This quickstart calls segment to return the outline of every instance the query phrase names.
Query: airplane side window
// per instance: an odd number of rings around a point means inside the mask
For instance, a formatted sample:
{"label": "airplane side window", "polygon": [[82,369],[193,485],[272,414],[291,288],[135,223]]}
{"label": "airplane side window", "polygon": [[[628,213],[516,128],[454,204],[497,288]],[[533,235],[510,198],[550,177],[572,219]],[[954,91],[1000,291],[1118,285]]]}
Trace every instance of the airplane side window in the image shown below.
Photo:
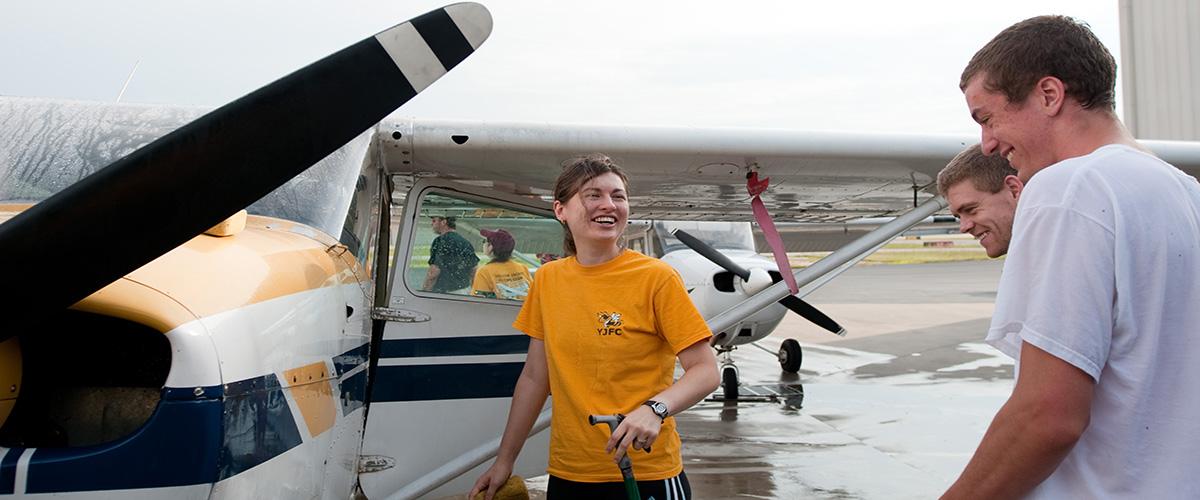
{"label": "airplane side window", "polygon": [[405,272],[406,283],[413,291],[461,296],[465,298],[523,301],[527,295],[533,276],[543,263],[562,257],[562,227],[555,218],[493,203],[455,197],[439,192],[424,196],[418,214],[417,227],[411,239],[412,248]]}

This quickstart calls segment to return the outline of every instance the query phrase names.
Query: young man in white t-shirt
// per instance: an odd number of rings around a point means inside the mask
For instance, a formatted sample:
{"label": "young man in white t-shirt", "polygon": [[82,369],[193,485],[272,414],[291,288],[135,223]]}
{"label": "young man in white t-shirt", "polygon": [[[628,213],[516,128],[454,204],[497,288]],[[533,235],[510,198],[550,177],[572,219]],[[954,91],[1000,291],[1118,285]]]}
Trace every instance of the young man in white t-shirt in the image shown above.
{"label": "young man in white t-shirt", "polygon": [[1194,455],[1200,444],[1195,422],[1200,415],[1200,392],[1191,388],[1200,377],[1200,183],[1143,150],[1114,115],[1116,66],[1113,58],[1085,24],[1062,16],[1042,16],[1017,23],[999,34],[972,58],[959,81],[972,116],[982,127],[982,152],[1006,157],[1025,183],[1015,217],[1011,244],[987,341],[1018,361],[1017,380],[1012,396],[998,412],[971,461],[945,498],[1200,498],[1200,480]]}

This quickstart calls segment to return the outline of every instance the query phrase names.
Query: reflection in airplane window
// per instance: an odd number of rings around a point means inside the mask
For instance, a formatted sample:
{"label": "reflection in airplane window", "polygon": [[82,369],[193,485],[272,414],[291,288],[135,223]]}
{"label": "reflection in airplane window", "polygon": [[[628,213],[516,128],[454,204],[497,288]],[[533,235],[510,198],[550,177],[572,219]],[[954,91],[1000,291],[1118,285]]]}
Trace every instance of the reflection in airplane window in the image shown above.
{"label": "reflection in airplane window", "polygon": [[655,221],[655,233],[660,237],[659,243],[664,254],[675,250],[688,248],[684,244],[670,234],[671,229],[680,229],[718,249],[727,250],[755,250],[755,244],[753,234],[749,225],[726,222],[708,221],[675,221],[669,222]]}
{"label": "reflection in airplane window", "polygon": [[483,202],[434,192],[422,198],[405,274],[406,283],[412,290],[477,298],[523,301],[537,269],[544,263],[561,257],[563,232],[558,221],[551,217],[502,206],[494,202]]}

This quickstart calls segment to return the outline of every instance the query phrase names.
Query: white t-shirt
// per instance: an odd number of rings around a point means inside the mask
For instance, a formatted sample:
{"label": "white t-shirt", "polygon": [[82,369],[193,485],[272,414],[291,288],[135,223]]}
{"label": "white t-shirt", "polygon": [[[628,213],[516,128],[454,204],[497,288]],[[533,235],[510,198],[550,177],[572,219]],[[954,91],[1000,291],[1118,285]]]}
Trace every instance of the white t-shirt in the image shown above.
{"label": "white t-shirt", "polygon": [[1022,192],[1014,222],[1010,253],[1004,267],[988,342],[1016,359],[1023,340],[1081,369],[1096,381],[1089,427],[1058,469],[1029,495],[1034,498],[1200,498],[1200,183],[1159,159],[1123,145],[1107,145],[1086,156],[1064,160],[1037,173]]}

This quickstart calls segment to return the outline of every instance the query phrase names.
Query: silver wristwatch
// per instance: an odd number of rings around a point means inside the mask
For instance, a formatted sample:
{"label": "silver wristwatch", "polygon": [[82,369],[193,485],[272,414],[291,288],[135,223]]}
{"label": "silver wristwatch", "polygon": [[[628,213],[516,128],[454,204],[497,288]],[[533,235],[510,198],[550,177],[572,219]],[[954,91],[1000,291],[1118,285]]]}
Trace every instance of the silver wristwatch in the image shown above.
{"label": "silver wristwatch", "polygon": [[669,414],[668,408],[664,403],[652,400],[644,402],[644,405],[649,406],[655,415],[659,416],[661,420],[665,421]]}

